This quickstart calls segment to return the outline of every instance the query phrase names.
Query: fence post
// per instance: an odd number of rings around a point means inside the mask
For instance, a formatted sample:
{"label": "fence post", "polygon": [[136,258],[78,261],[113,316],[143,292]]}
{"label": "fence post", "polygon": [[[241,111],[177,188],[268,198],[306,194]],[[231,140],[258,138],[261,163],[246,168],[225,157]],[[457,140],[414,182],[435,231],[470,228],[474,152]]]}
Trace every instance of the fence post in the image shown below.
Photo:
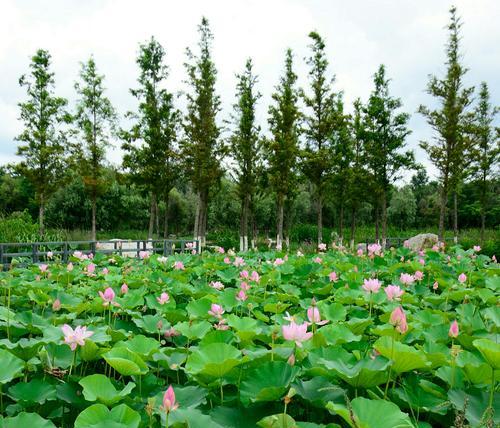
{"label": "fence post", "polygon": [[32,246],[32,259],[33,263],[38,263],[38,245],[37,243],[33,243]]}
{"label": "fence post", "polygon": [[136,244],[137,249],[136,254],[136,258],[139,258],[140,257],[139,252],[140,254],[140,241],[137,241]]}
{"label": "fence post", "polygon": [[92,241],[91,244],[91,251],[94,257],[96,254],[96,241]]}
{"label": "fence post", "polygon": [[3,270],[4,262],[4,248],[3,244],[0,244],[0,264],[2,267]]}
{"label": "fence post", "polygon": [[183,240],[181,240],[181,253],[184,253],[185,249],[185,241]]}
{"label": "fence post", "polygon": [[167,241],[165,240],[163,240],[163,255],[164,257],[167,256]]}
{"label": "fence post", "polygon": [[64,242],[63,247],[63,261],[66,263],[68,260],[68,243],[66,242]]}

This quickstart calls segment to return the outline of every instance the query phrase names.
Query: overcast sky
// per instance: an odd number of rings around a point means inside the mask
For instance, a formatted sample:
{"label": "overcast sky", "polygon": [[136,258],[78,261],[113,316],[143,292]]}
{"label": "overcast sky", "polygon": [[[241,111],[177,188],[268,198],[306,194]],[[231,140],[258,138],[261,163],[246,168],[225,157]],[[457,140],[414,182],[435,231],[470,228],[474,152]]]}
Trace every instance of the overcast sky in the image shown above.
{"label": "overcast sky", "polygon": [[[172,92],[184,91],[184,66],[186,46],[195,47],[198,39],[197,28],[202,16],[208,17],[214,36],[213,56],[219,73],[217,87],[223,103],[222,119],[227,119],[234,99],[236,73],[242,70],[247,57],[253,57],[256,72],[259,76],[259,89],[263,95],[259,105],[259,120],[266,129],[266,113],[271,93],[281,74],[285,49],[290,46],[294,51],[296,72],[302,85],[306,83],[307,70],[303,58],[308,55],[308,32],[317,30],[326,41],[331,73],[336,75],[335,89],[344,91],[348,109],[355,98],[367,99],[372,87],[372,76],[381,62],[386,65],[392,93],[402,98],[405,111],[411,113],[409,145],[415,149],[417,160],[428,165],[426,155],[418,146],[418,141],[429,138],[431,133],[423,118],[415,113],[419,104],[432,104],[432,99],[424,92],[429,74],[443,75],[444,69],[444,47],[450,6],[455,3],[464,22],[462,49],[464,63],[470,70],[467,76],[467,84],[477,86],[482,79],[488,82],[494,103],[500,106],[500,2],[496,0],[464,0],[452,2],[445,0],[358,0],[199,0],[163,1],[155,0],[0,0],[0,165],[17,161],[15,136],[21,131],[17,103],[25,99],[25,92],[18,84],[19,76],[28,71],[30,58],[38,48],[48,49],[52,55],[57,94],[68,98],[72,107],[75,97],[73,86],[82,61],[94,55],[99,71],[104,74],[109,97],[121,115],[136,106],[128,88],[136,87],[137,69],[135,59],[139,44],[154,35],[166,50],[166,59],[171,72],[167,85]],[[108,159],[115,164],[120,164],[120,149],[108,153]]]}

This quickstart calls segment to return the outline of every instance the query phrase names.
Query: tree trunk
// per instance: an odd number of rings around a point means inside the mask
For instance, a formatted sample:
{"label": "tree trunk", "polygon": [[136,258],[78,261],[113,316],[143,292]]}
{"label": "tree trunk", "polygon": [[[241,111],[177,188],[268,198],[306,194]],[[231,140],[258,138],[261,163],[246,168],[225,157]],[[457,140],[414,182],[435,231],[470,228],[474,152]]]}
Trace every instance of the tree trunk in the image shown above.
{"label": "tree trunk", "polygon": [[249,211],[250,199],[247,193],[242,200],[241,203],[240,232],[240,251],[243,252],[248,251],[248,223]]}
{"label": "tree trunk", "polygon": [[199,233],[199,221],[200,211],[201,197],[201,193],[199,192],[197,196],[197,200],[195,214],[195,218],[193,236],[194,239],[197,240],[200,238]]}
{"label": "tree trunk", "polygon": [[375,213],[375,238],[376,242],[379,242],[380,235],[379,232],[379,206],[378,202],[376,202]]}
{"label": "tree trunk", "polygon": [[163,235],[164,239],[167,239],[168,235],[168,227],[169,207],[169,194],[167,193],[165,197],[165,207],[164,224],[164,228]]}
{"label": "tree trunk", "polygon": [[250,201],[250,208],[249,212],[252,237],[251,242],[251,248],[254,249],[256,248],[257,240],[257,231],[255,219],[254,206],[253,198],[251,196]]}
{"label": "tree trunk", "polygon": [[339,222],[339,238],[340,244],[341,246],[343,242],[344,224],[343,225],[344,218],[344,203],[342,202],[340,203]]}
{"label": "tree trunk", "polygon": [[356,209],[353,207],[351,211],[351,228],[350,245],[351,249],[354,249],[355,240],[356,220]]}
{"label": "tree trunk", "polygon": [[283,238],[283,234],[284,212],[284,198],[281,194],[278,197],[278,205],[277,209],[278,213],[277,226],[277,233],[276,248],[279,250],[283,249],[282,248]]}
{"label": "tree trunk", "polygon": [[387,197],[385,189],[382,193],[382,198],[381,202],[382,208],[382,247],[385,251],[387,240]]}
{"label": "tree trunk", "polygon": [[155,224],[156,236],[159,237],[160,235],[159,215],[159,205],[157,200],[155,198]]}
{"label": "tree trunk", "polygon": [[318,244],[321,244],[323,240],[323,220],[322,216],[323,206],[323,197],[322,193],[319,189],[318,192],[318,209],[317,218],[318,238]]}
{"label": "tree trunk", "polygon": [[44,236],[45,232],[44,218],[45,212],[45,197],[43,191],[40,195],[39,217],[39,232],[42,238]]}
{"label": "tree trunk", "polygon": [[92,202],[91,200],[92,208],[92,216],[91,223],[92,221],[91,232],[91,239],[92,241],[96,241],[96,195],[95,190],[92,194]]}
{"label": "tree trunk", "polygon": [[199,238],[200,245],[200,249],[205,246],[206,238],[207,223],[208,205],[208,191],[200,191],[199,197],[199,201],[198,220],[197,225],[198,227],[195,235],[198,240]]}
{"label": "tree trunk", "polygon": [[447,203],[448,194],[447,193],[447,186],[446,181],[441,188],[440,197],[440,206],[439,223],[439,227],[438,238],[440,242],[444,242],[445,226],[446,209]]}
{"label": "tree trunk", "polygon": [[457,190],[455,190],[453,194],[454,205],[453,210],[453,221],[454,239],[454,243],[457,244],[458,242],[458,199]]}
{"label": "tree trunk", "polygon": [[148,233],[148,240],[151,240],[153,235],[154,224],[155,216],[155,212],[156,196],[153,192],[151,195],[150,215]]}

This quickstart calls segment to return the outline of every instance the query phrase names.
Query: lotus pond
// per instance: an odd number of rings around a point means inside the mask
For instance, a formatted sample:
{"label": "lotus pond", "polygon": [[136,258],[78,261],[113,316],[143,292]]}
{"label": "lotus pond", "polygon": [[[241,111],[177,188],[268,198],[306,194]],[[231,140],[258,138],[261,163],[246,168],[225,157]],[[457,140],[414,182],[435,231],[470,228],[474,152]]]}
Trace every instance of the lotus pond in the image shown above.
{"label": "lotus pond", "polygon": [[222,249],[200,255],[180,254],[166,258],[143,253],[140,260],[99,255],[91,258],[75,253],[70,264],[58,262],[0,271],[0,427],[45,428],[57,427],[98,428],[179,427],[355,427],[359,428],[432,427],[494,427],[500,423],[500,392],[499,297],[500,281],[498,264],[475,250],[433,248],[416,254],[406,247],[382,252],[375,246],[367,253],[353,253],[337,248],[304,255],[277,252],[224,254]]}

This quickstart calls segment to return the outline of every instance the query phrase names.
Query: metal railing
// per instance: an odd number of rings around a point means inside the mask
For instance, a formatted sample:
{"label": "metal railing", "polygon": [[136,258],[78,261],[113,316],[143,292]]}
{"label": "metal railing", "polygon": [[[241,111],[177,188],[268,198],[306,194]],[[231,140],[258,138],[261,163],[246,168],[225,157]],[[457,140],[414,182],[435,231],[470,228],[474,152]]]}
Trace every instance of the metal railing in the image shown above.
{"label": "metal railing", "polygon": [[[196,250],[196,254],[200,252],[199,240],[168,239],[156,240],[118,240],[98,241],[72,241],[50,242],[15,243],[0,243],[0,266],[7,266],[11,264],[14,259],[19,259],[17,265],[26,265],[32,263],[49,262],[53,260],[61,260],[68,263],[69,258],[76,250],[83,254],[117,254],[121,256],[135,257],[139,258],[142,252],[152,253],[167,256],[176,253],[182,253],[189,251]],[[189,246],[190,242],[193,247]]]}

